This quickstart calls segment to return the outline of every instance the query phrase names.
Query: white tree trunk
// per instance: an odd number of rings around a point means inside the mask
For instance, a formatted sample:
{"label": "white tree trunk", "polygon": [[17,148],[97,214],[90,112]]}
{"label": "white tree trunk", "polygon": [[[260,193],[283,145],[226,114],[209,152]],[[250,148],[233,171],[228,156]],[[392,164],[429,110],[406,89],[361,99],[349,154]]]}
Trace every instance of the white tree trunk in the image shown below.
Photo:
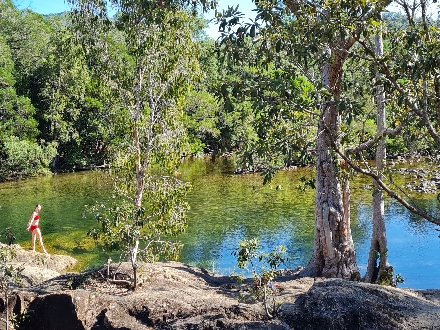
{"label": "white tree trunk", "polygon": [[[373,180],[373,229],[366,275],[364,281],[372,283],[379,281],[384,272],[392,270],[388,263],[387,252],[387,242],[386,229],[384,215],[384,195],[382,190],[375,180]],[[378,172],[382,172],[385,166],[386,158],[386,139],[383,135],[386,129],[386,120],[385,95],[383,85],[379,84],[376,87],[377,124],[377,134],[379,139],[377,147],[375,164]],[[379,57],[383,56],[383,42],[381,33],[375,36],[375,54]],[[380,73],[377,73],[377,80],[380,81],[382,77]],[[379,264],[376,263],[379,258]]]}
{"label": "white tree trunk", "polygon": [[[6,330],[8,330],[10,329],[9,324],[9,302],[8,295],[9,293],[7,288],[6,286],[5,293],[5,301],[6,317]],[[7,282],[6,285],[8,285]]]}
{"label": "white tree trunk", "polygon": [[[145,171],[141,159],[141,151],[140,147],[139,134],[138,130],[137,123],[135,123],[133,131],[134,146],[136,149],[137,156],[136,165],[136,194],[134,204],[136,210],[142,206],[142,202],[145,183]],[[137,257],[139,250],[140,237],[137,234],[134,238],[134,245],[130,247],[130,253],[129,257],[132,265],[134,281],[133,286],[135,290],[137,287]],[[137,221],[137,215],[133,214],[133,218],[132,221]]]}

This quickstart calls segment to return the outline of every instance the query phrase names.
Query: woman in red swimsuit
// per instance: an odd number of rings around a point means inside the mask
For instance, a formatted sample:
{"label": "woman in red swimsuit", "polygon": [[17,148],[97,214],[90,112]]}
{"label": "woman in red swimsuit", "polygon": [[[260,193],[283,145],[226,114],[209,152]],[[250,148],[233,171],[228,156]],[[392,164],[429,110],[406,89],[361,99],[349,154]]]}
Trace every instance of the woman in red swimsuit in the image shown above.
{"label": "woman in red swimsuit", "polygon": [[39,226],[39,221],[40,219],[39,212],[41,209],[41,205],[37,204],[34,210],[31,215],[31,216],[27,225],[27,230],[32,232],[32,249],[35,253],[35,245],[36,239],[38,236],[40,246],[42,247],[44,253],[48,254],[44,246],[42,237],[41,232]]}

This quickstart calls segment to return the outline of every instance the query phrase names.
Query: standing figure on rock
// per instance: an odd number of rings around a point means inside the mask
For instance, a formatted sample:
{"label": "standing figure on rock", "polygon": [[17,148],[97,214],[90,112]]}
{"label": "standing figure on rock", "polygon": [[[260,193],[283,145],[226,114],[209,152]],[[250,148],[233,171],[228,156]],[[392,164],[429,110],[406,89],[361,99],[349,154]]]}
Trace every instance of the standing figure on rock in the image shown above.
{"label": "standing figure on rock", "polygon": [[39,212],[41,209],[41,205],[37,204],[33,212],[32,213],[27,225],[27,230],[31,232],[32,234],[32,249],[35,253],[35,245],[37,237],[38,237],[40,246],[41,246],[44,253],[48,254],[44,246],[41,232],[39,227],[39,223],[40,219]]}

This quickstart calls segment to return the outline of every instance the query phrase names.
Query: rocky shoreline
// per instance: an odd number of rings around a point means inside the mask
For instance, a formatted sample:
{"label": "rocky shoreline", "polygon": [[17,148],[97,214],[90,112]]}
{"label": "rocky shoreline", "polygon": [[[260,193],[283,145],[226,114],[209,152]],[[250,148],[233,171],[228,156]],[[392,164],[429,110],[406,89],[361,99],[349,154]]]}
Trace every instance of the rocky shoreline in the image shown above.
{"label": "rocky shoreline", "polygon": [[[239,330],[318,329],[440,329],[440,290],[410,290],[335,279],[300,277],[297,273],[289,272],[276,278],[276,283],[279,290],[275,296],[278,313],[274,319],[267,317],[260,302],[254,300],[250,290],[253,284],[250,279],[238,284],[233,277],[219,275],[200,268],[177,262],[141,264],[139,287],[136,291],[107,280],[107,270],[115,278],[131,278],[131,268],[128,263],[116,264],[79,273],[63,273],[64,269],[71,266],[76,260],[68,256],[51,255],[47,257],[31,251],[24,250],[17,246],[17,262],[24,264],[27,272],[25,286],[14,289],[14,293],[10,299],[9,310],[17,315],[15,329],[49,330],[106,329],[152,329],[183,330],[234,329]],[[0,329],[6,329],[4,300],[0,298]],[[39,257],[46,257],[44,264],[38,262]]]}

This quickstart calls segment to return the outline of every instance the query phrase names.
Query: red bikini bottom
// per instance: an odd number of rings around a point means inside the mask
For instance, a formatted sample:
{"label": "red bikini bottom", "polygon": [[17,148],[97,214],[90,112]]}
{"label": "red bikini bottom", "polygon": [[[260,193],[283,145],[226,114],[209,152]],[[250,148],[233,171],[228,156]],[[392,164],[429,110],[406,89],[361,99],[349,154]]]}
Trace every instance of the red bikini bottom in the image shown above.
{"label": "red bikini bottom", "polygon": [[34,225],[30,227],[30,230],[31,232],[37,228],[39,228],[39,226],[38,225]]}

